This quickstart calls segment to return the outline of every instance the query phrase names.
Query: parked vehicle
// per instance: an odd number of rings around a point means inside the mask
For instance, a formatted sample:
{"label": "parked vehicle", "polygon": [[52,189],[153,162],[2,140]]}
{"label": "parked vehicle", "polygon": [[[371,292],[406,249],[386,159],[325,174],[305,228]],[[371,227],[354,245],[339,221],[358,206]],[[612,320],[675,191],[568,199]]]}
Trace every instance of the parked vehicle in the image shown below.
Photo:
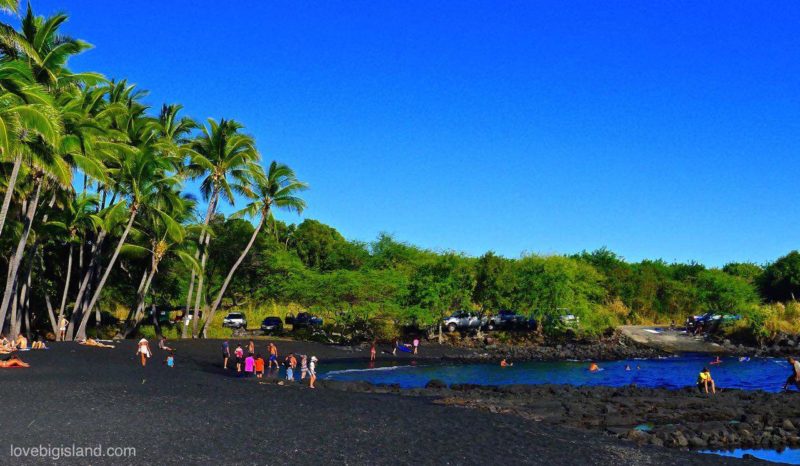
{"label": "parked vehicle", "polygon": [[262,322],[260,327],[262,331],[267,332],[279,332],[283,331],[283,323],[279,317],[275,316],[271,316],[265,318]]}
{"label": "parked vehicle", "polygon": [[467,311],[457,311],[443,320],[443,325],[449,332],[453,332],[457,330],[468,330],[482,327],[486,323],[487,319],[485,317],[481,318],[478,314]]}
{"label": "parked vehicle", "polygon": [[294,329],[310,327],[315,326],[322,326],[323,322],[322,319],[307,312],[301,312],[292,318],[287,317],[286,323],[291,323]]}
{"label": "parked vehicle", "polygon": [[487,330],[503,329],[520,328],[526,326],[527,318],[513,311],[507,310],[502,310],[497,314],[490,317],[489,318],[486,324]]}
{"label": "parked vehicle", "polygon": [[578,326],[580,322],[580,318],[573,314],[564,314],[558,317],[558,324],[562,326],[567,327],[573,328]]}
{"label": "parked vehicle", "polygon": [[235,313],[229,313],[223,320],[222,326],[236,329],[239,328],[247,328],[247,321],[244,315],[245,314],[233,312]]}

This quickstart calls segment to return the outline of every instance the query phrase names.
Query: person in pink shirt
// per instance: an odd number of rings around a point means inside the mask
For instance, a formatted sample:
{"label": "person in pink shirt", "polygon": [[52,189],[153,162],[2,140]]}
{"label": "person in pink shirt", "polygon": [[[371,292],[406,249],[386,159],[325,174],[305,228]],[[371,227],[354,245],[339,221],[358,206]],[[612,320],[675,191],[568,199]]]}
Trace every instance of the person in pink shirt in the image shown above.
{"label": "person in pink shirt", "polygon": [[243,355],[244,353],[242,348],[241,345],[237,345],[237,347],[235,350],[234,354],[236,359],[236,363],[237,373],[241,373],[243,360]]}
{"label": "person in pink shirt", "polygon": [[249,376],[253,374],[255,370],[255,359],[254,357],[251,353],[245,360],[245,376]]}

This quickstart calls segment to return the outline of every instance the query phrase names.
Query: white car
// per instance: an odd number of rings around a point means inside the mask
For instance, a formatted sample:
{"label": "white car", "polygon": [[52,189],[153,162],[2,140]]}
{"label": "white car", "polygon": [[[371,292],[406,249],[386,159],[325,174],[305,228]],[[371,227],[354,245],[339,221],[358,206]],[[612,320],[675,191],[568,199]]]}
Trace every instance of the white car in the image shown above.
{"label": "white car", "polygon": [[243,313],[229,313],[223,320],[222,327],[237,328],[247,328],[247,321]]}

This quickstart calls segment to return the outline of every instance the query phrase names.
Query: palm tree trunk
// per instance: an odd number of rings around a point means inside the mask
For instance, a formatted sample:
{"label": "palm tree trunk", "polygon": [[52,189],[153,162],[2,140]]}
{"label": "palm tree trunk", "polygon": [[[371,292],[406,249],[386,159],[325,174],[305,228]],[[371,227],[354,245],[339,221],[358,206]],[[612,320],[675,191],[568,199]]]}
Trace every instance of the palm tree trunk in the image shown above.
{"label": "palm tree trunk", "polygon": [[126,338],[137,329],[142,320],[144,315],[145,301],[149,291],[153,278],[157,272],[158,261],[154,259],[151,262],[151,268],[144,286],[139,294],[133,317],[127,324],[122,336]]}
{"label": "palm tree trunk", "polygon": [[254,243],[265,221],[265,217],[267,217],[268,212],[263,212],[260,220],[243,252],[231,268],[225,279],[219,292],[205,320],[204,319],[203,330],[205,331],[206,326],[213,321],[213,317],[221,302],[227,288],[235,272],[246,256]]}
{"label": "palm tree trunk", "polygon": [[[73,259],[73,252],[74,244],[70,242],[65,283],[63,288],[61,301],[58,316],[58,320],[55,322],[60,322],[63,317],[66,305],[70,284],[71,278],[71,274]],[[60,332],[56,332],[56,340],[60,340]],[[48,302],[49,304],[49,296],[47,296]]]}
{"label": "palm tree trunk", "polygon": [[0,235],[1,237],[4,225],[10,205],[22,160],[22,155],[18,154],[14,161],[14,163],[10,177],[7,184],[7,188],[3,199],[2,208],[0,208]]}
{"label": "palm tree trunk", "polygon": [[76,327],[82,319],[81,309],[86,291],[93,275],[93,272],[100,258],[104,241],[107,236],[107,231],[101,231],[97,237],[96,241],[91,250],[91,258],[86,270],[83,275],[77,296],[75,300],[66,337],[66,341],[72,341]]}
{"label": "palm tree trunk", "polygon": [[137,289],[136,298],[136,305],[130,309],[125,319],[123,329],[117,333],[115,338],[120,339],[126,338],[128,334],[127,330],[131,321],[139,310],[140,303],[142,302],[142,295],[146,283],[147,283],[150,271],[146,269],[143,274]]}
{"label": "palm tree trunk", "polygon": [[81,339],[85,339],[86,335],[86,326],[90,315],[99,298],[106,281],[115,264],[117,258],[121,249],[124,244],[131,229],[137,214],[137,208],[133,207],[131,211],[130,217],[125,229],[119,241],[100,281],[94,291],[92,299],[84,310],[80,326],[77,331],[77,338]]}
{"label": "palm tree trunk", "polygon": [[[189,289],[188,288],[186,304],[183,316],[184,316],[182,324],[181,337],[183,339],[188,338],[188,322],[185,320],[191,310],[191,304],[196,275],[194,268],[193,267],[191,274]],[[195,260],[197,260],[199,256],[199,249],[195,254]]]}
{"label": "palm tree trunk", "polygon": [[55,339],[57,342],[60,338],[60,333],[58,330],[58,322],[55,317],[54,311],[52,306],[49,294],[45,294],[45,301],[48,313],[48,315],[51,325],[53,333],[55,335]]}
{"label": "palm tree trunk", "polygon": [[205,266],[208,255],[208,247],[210,243],[210,235],[206,230],[216,208],[216,204],[219,196],[218,191],[215,190],[210,198],[203,229],[201,232],[200,244],[202,252],[202,257],[200,267],[195,303],[192,325],[193,326],[192,333],[193,338],[197,338],[197,332],[204,280],[205,272]]}
{"label": "palm tree trunk", "polygon": [[2,301],[0,304],[0,333],[2,333],[3,322],[5,321],[6,313],[12,297],[16,292],[16,285],[19,268],[23,258],[26,243],[31,230],[42,187],[42,183],[41,178],[37,178],[35,194],[31,203],[28,207],[26,214],[24,228],[11,262],[9,266],[9,271]]}

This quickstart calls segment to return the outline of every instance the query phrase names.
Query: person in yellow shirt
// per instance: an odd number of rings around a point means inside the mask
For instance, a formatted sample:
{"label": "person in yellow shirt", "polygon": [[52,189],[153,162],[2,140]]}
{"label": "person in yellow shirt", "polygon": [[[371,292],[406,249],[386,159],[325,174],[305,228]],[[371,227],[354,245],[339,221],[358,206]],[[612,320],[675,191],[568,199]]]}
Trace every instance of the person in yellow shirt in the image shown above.
{"label": "person in yellow shirt", "polygon": [[698,374],[697,384],[698,390],[707,394],[709,393],[709,385],[711,388],[711,393],[715,395],[715,383],[711,376],[709,369],[704,367],[702,371]]}

